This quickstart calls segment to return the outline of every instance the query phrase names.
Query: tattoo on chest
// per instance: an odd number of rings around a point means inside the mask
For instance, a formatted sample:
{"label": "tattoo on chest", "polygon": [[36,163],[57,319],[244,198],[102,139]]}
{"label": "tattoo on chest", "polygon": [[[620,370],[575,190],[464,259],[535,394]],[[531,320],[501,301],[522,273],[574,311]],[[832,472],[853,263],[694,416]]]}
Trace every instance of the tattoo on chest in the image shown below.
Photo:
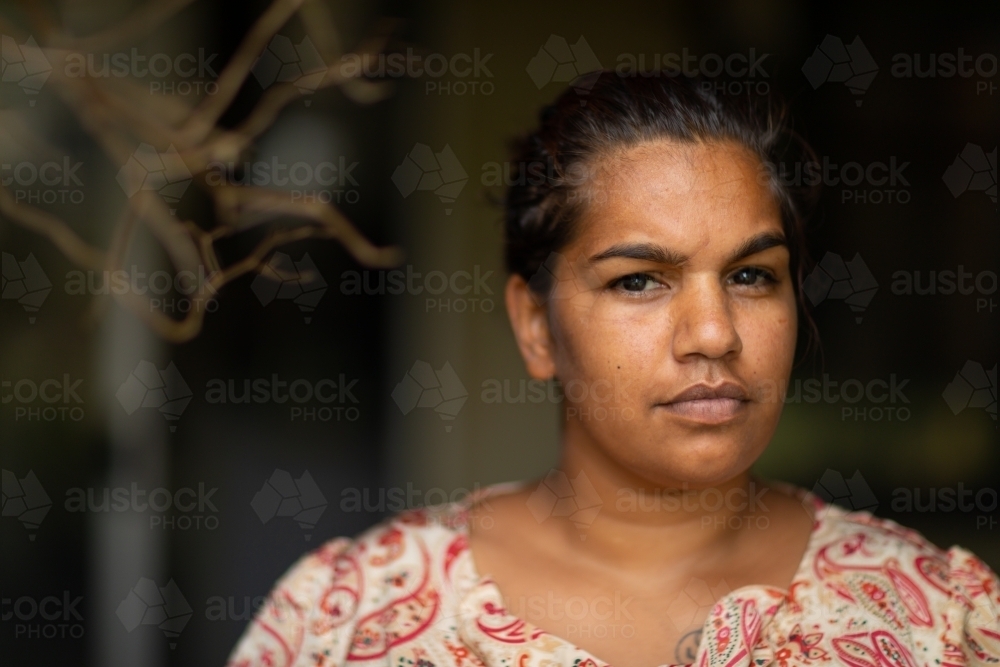
{"label": "tattoo on chest", "polygon": [[700,643],[702,629],[696,629],[682,636],[677,645],[675,651],[675,664],[690,664],[695,661]]}

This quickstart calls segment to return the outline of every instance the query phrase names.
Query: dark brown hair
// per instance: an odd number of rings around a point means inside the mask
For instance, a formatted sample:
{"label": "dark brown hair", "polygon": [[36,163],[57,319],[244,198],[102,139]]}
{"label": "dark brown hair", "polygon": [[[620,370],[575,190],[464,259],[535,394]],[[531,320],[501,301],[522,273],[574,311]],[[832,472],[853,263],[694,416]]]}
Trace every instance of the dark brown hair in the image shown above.
{"label": "dark brown hair", "polygon": [[735,141],[760,159],[762,183],[769,185],[780,207],[783,226],[790,253],[790,265],[799,313],[800,328],[807,338],[807,350],[817,341],[815,326],[808,309],[802,285],[808,262],[804,223],[819,194],[815,186],[800,186],[786,179],[777,178],[774,166],[787,162],[804,162],[816,159],[810,147],[792,128],[785,103],[772,96],[728,95],[717,93],[717,83],[667,70],[652,76],[627,76],[608,69],[580,77],[551,104],[541,109],[539,127],[515,143],[508,188],[504,200],[504,259],[508,272],[522,276],[537,291],[551,290],[546,271],[539,271],[549,256],[569,243],[587,197],[580,190],[587,187],[585,175],[603,156],[653,140],[700,141]]}

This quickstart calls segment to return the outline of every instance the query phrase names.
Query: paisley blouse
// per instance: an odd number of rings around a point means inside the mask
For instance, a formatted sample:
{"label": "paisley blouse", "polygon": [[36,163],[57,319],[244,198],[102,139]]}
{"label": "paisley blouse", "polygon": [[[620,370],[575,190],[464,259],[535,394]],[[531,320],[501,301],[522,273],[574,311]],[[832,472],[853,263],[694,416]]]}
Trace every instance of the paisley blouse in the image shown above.
{"label": "paisley blouse", "polygon": [[[594,667],[607,664],[564,639],[546,632],[508,611],[494,580],[477,573],[467,544],[469,507],[501,487],[489,487],[459,502],[408,511],[378,525],[354,539],[336,538],[304,556],[281,578],[229,657],[229,667],[330,667],[350,664],[393,667]],[[851,512],[827,503],[801,488],[794,492],[815,510],[815,519],[805,554],[788,590],[753,584],[726,593],[710,608],[692,664],[703,667],[815,666],[837,664],[853,667],[933,667],[1000,666],[1000,580],[978,557],[958,546],[943,551],[913,531],[864,511]]]}

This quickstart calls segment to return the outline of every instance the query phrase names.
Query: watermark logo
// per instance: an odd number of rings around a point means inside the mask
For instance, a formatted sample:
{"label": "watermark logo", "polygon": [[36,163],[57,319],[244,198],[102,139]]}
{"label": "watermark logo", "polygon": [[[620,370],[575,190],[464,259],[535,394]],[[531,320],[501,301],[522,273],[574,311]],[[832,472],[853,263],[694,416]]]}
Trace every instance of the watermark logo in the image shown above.
{"label": "watermark logo", "polygon": [[[419,53],[408,47],[405,52],[369,54],[350,53],[341,57],[339,68],[341,77],[345,79],[362,78],[369,80],[378,80],[388,78],[429,78],[425,83],[425,96],[435,93],[439,96],[446,95],[492,95],[496,88],[491,80],[493,76],[488,64],[494,53],[482,54],[479,48],[475,48],[472,53],[457,53],[450,56],[440,53]],[[442,81],[441,79],[449,74],[458,81]]]}
{"label": "watermark logo", "polygon": [[[69,420],[79,422],[85,417],[84,409],[79,405],[85,403],[76,390],[83,382],[83,378],[72,381],[69,373],[64,373],[62,379],[48,378],[39,382],[25,378],[14,380],[3,379],[0,384],[3,390],[1,401],[5,405],[14,402],[15,421],[44,421],[49,422]],[[44,407],[35,407],[31,405],[38,399],[48,405]],[[62,403],[61,406],[52,405]]]}
{"label": "watermark logo", "polygon": [[567,189],[565,194],[567,205],[584,206],[594,203],[606,203],[613,192],[611,188],[597,186],[584,188],[579,186],[590,185],[610,174],[608,166],[598,163],[592,164],[579,162],[564,166],[554,156],[548,156],[543,159],[536,159],[528,161],[489,161],[482,164],[480,179],[481,184],[486,187],[508,187],[518,185],[538,185],[545,186],[557,181]]}
{"label": "watermark logo", "polygon": [[340,292],[345,295],[363,295],[373,296],[406,294],[412,296],[425,295],[425,312],[477,312],[488,313],[494,310],[495,305],[491,297],[495,294],[487,282],[493,275],[493,270],[482,272],[477,263],[471,272],[463,270],[454,271],[449,274],[438,270],[431,271],[425,274],[415,271],[411,264],[402,269],[372,271],[366,270],[361,272],[350,270],[341,274]]}
{"label": "watermark logo", "polygon": [[16,163],[5,163],[0,165],[1,181],[5,187],[11,187],[15,201],[31,204],[82,204],[85,198],[82,187],[83,183],[76,174],[84,163],[78,161],[72,164],[69,156],[63,156],[61,161],[52,160],[39,163],[24,161]]}
{"label": "watermark logo", "polygon": [[43,597],[24,595],[14,598],[3,597],[0,601],[0,618],[4,623],[14,620],[14,639],[81,639],[85,634],[84,620],[78,608],[84,596],[72,596],[69,590],[64,590],[61,595],[47,595]]}
{"label": "watermark logo", "polygon": [[[602,69],[602,65],[582,34],[575,44],[570,45],[565,38],[552,34],[527,65],[526,71],[539,90],[551,82],[563,83],[572,82],[577,93],[582,96],[588,94],[596,82],[595,77],[582,77],[582,75]],[[585,104],[585,100],[581,100],[581,104]]]}
{"label": "watermark logo", "polygon": [[171,214],[175,213],[177,204],[191,183],[192,174],[172,143],[165,152],[160,153],[151,144],[141,143],[123,167],[119,170],[116,179],[126,196],[130,199],[141,190],[156,191],[170,207]]}
{"label": "watermark logo", "polygon": [[964,513],[976,513],[975,522],[977,530],[984,528],[990,530],[997,525],[997,518],[995,514],[998,504],[998,494],[996,489],[989,487],[977,489],[966,489],[964,483],[959,482],[956,487],[897,488],[893,490],[890,506],[893,511],[904,513],[916,512],[949,513],[957,511]]}
{"label": "watermark logo", "polygon": [[159,628],[167,639],[170,649],[176,648],[176,641],[193,614],[193,610],[172,578],[162,587],[157,586],[154,580],[142,576],[117,608],[116,615],[129,634],[140,626],[154,626]]}
{"label": "watermark logo", "polygon": [[19,480],[14,472],[4,469],[0,473],[0,485],[2,485],[2,517],[16,517],[22,524],[28,532],[29,541],[35,540],[37,530],[51,507],[52,502],[32,470],[28,472],[26,476]]}
{"label": "watermark logo", "polygon": [[261,268],[251,285],[251,289],[264,307],[275,300],[292,300],[303,314],[305,323],[310,324],[314,312],[327,289],[327,283],[319,272],[309,254],[305,253],[299,261],[293,261],[289,255],[276,251],[269,262]]}
{"label": "watermark logo", "polygon": [[[653,54],[647,67],[646,54],[623,53],[617,56],[615,71],[619,76],[653,78],[665,77],[670,78],[682,75],[688,77],[702,77],[701,87],[705,92],[731,95],[744,94],[767,95],[770,91],[769,74],[763,67],[764,61],[772,54],[766,53],[758,55],[755,48],[750,48],[747,54],[733,53],[724,56],[718,53],[692,54],[685,46],[680,53]],[[725,80],[712,80],[725,76]]]}
{"label": "watermark logo", "polygon": [[946,387],[942,395],[952,412],[956,415],[968,408],[984,408],[995,422],[997,418],[997,365],[987,371],[982,363],[967,360],[964,366],[956,374],[954,378]]}
{"label": "watermark logo", "polygon": [[206,490],[205,482],[198,482],[197,489],[190,487],[182,487],[172,491],[161,486],[150,490],[141,487],[134,481],[129,487],[106,488],[101,489],[76,487],[68,489],[65,494],[64,508],[67,512],[78,513],[88,512],[97,513],[121,512],[150,513],[150,529],[178,529],[183,530],[200,529],[215,530],[219,527],[218,510],[211,497],[219,490],[216,486]]}
{"label": "watermark logo", "polygon": [[996,54],[990,53],[982,53],[977,56],[966,54],[964,49],[959,47],[956,53],[939,53],[921,54],[897,53],[892,57],[891,75],[896,78],[952,78],[956,76],[967,79],[976,76],[980,78],[976,83],[976,94],[992,95],[996,90],[996,83],[988,80],[996,76],[998,63]]}
{"label": "watermark logo", "polygon": [[[481,384],[482,391],[480,397],[482,404],[520,404],[531,403],[538,404],[546,402],[553,404],[560,404],[564,400],[566,392],[558,380],[544,380],[532,379],[527,381],[522,378],[517,381],[517,392],[512,391],[514,383],[509,379],[487,378]],[[585,389],[583,393],[585,399],[590,392]]]}
{"label": "watermark logo", "polygon": [[[529,510],[539,524],[551,517],[566,517],[581,531],[592,525],[603,505],[603,501],[583,470],[572,480],[562,471],[552,468],[528,499],[527,504]],[[585,533],[580,532],[581,541],[586,538]]]}
{"label": "watermark logo", "polygon": [[622,420],[629,421],[635,418],[635,410],[629,406],[629,389],[633,381],[616,373],[613,379],[602,378],[595,381],[572,379],[564,384],[558,380],[537,380],[488,378],[482,381],[480,399],[483,404],[538,404],[547,402],[551,404],[565,404],[565,418],[586,421]]}
{"label": "watermark logo", "polygon": [[14,38],[3,34],[0,38],[0,81],[7,83],[16,83],[28,97],[29,106],[35,106],[35,101],[32,97],[38,95],[52,71],[51,65],[33,37],[29,36],[25,42],[19,46]]}
{"label": "watermark logo", "polygon": [[[433,370],[429,363],[417,360],[391,393],[393,399],[403,414],[407,415],[415,408],[433,408],[445,422],[455,419],[468,398],[468,392],[448,361],[438,371]],[[451,432],[452,428],[451,424],[445,424],[445,432]]]}
{"label": "watermark logo", "polygon": [[[812,494],[822,499],[827,503],[833,503],[854,511],[865,511],[874,512],[879,503],[871,489],[858,469],[851,478],[847,479],[838,471],[827,469],[813,487]],[[808,507],[808,498],[803,504]]]}
{"label": "watermark logo", "polygon": [[[349,381],[344,373],[340,373],[337,379],[327,377],[314,382],[301,377],[290,381],[282,380],[276,372],[269,377],[242,380],[215,378],[206,382],[205,401],[209,404],[261,404],[272,403],[282,405],[290,402],[290,421],[357,421],[360,417],[360,410],[352,404],[358,404],[359,400],[354,394],[354,387],[360,380],[356,378]],[[333,402],[341,405],[332,406]],[[321,404],[318,408],[315,403]]]}
{"label": "watermark logo", "polygon": [[[652,489],[621,487],[616,494],[615,507],[618,512],[702,512],[701,523],[702,528],[738,530],[744,528],[768,529],[770,523],[768,514],[770,510],[763,500],[770,489],[765,486],[759,489],[752,480],[747,487],[733,487],[724,492],[715,486],[701,489],[689,489],[687,483],[683,483],[680,489]],[[724,507],[731,513],[728,517],[716,514]]]}
{"label": "watermark logo", "polygon": [[[588,638],[619,638],[638,642],[634,616],[628,608],[635,600],[635,596],[624,596],[620,590],[615,590],[613,595],[579,596],[564,597],[549,589],[543,594],[539,592],[529,596],[505,597],[504,602],[503,616],[492,620],[491,625],[496,628],[520,627],[526,622],[537,626],[554,621],[565,621],[565,637],[575,642]],[[441,623],[454,623],[454,617],[443,617]],[[593,661],[580,662],[576,660],[575,665],[593,665]],[[536,627],[531,636],[537,636],[540,632]],[[518,626],[510,625],[516,621]]]}
{"label": "watermark logo", "polygon": [[392,174],[392,180],[403,197],[407,198],[415,191],[433,191],[445,206],[445,214],[450,215],[453,209],[447,206],[455,202],[468,180],[468,175],[455,154],[447,143],[439,153],[434,153],[428,145],[417,143]]}
{"label": "watermark logo", "polygon": [[2,252],[0,256],[0,271],[2,271],[2,288],[0,288],[0,298],[5,299],[16,300],[28,314],[29,323],[34,324],[36,320],[35,313],[37,313],[51,290],[52,285],[32,252],[22,261],[18,261],[12,253]]}
{"label": "watermark logo", "polygon": [[[164,370],[158,370],[152,362],[141,360],[116,393],[116,397],[129,416],[141,408],[156,408],[168,422],[176,422],[180,418],[194,394],[181,375],[173,361]],[[176,430],[176,423],[168,425],[172,433]]]}
{"label": "watermark logo", "polygon": [[[411,482],[407,482],[406,487],[380,487],[375,490],[357,487],[348,487],[341,490],[340,512],[397,513],[418,508],[458,502],[471,494],[479,494],[479,484],[474,484],[472,489],[460,488],[448,490],[436,486],[426,490],[415,488]],[[476,517],[470,517],[485,529],[493,529],[494,521],[490,515]],[[484,499],[479,506],[487,512],[492,512],[492,506]]]}
{"label": "watermark logo", "polygon": [[781,162],[766,162],[761,165],[758,181],[761,185],[778,184],[797,187],[822,185],[831,188],[840,188],[840,203],[871,204],[907,204],[911,201],[910,184],[904,173],[910,162],[897,160],[897,156],[890,156],[888,161],[874,161],[864,164],[854,161],[836,163],[828,156],[823,156],[821,161],[796,162],[788,164]]}
{"label": "watermark logo", "polygon": [[[866,92],[878,72],[878,66],[860,38],[856,36],[853,42],[847,45],[839,38],[828,34],[803,65],[802,70],[813,89],[817,89],[826,82],[843,83],[854,95],[861,96]],[[855,104],[860,108],[862,99],[856,99]]]}
{"label": "watermark logo", "polygon": [[965,296],[976,294],[975,301],[976,312],[993,312],[996,306],[992,296],[997,291],[997,274],[992,271],[981,271],[977,273],[966,271],[964,265],[958,264],[956,271],[951,269],[922,271],[918,270],[896,270],[892,275],[891,293],[898,296],[959,295]]}
{"label": "watermark logo", "polygon": [[209,313],[218,311],[217,291],[212,281],[218,277],[217,270],[207,274],[205,264],[199,264],[197,271],[182,270],[174,273],[163,270],[158,270],[147,273],[134,264],[127,270],[123,268],[114,270],[94,271],[71,270],[65,274],[64,290],[67,295],[123,295],[127,294],[144,295],[149,294],[148,303],[150,311],[187,313],[196,308],[202,308]]}
{"label": "watermark logo", "polygon": [[987,155],[984,149],[977,144],[967,143],[965,147],[943,174],[942,179],[952,194],[956,198],[968,191],[983,191],[996,205],[997,201],[997,148]]}
{"label": "watermark logo", "polygon": [[[175,56],[167,53],[141,54],[134,46],[129,52],[105,53],[71,53],[67,55],[64,73],[67,78],[88,78],[92,79],[125,78],[140,80],[152,76],[149,86],[149,95],[213,95],[219,92],[218,75],[212,65],[218,54],[207,54],[204,48],[199,48],[197,53],[181,53]],[[169,80],[175,78],[182,79],[178,81]]]}
{"label": "watermark logo", "polygon": [[212,161],[206,166],[205,183],[211,187],[226,185],[237,187],[260,186],[276,186],[289,192],[291,202],[335,204],[357,204],[360,200],[359,184],[352,174],[359,164],[358,160],[348,164],[346,156],[339,156],[336,162],[328,160],[314,163],[299,161],[289,164],[284,162],[277,156],[271,156],[270,160],[263,159],[252,162]]}
{"label": "watermark logo", "polygon": [[825,300],[843,300],[856,315],[855,322],[861,324],[862,316],[878,289],[878,283],[859,254],[855,254],[852,260],[845,262],[840,255],[828,251],[821,261],[806,278],[803,282],[803,288],[811,303],[816,306]]}
{"label": "watermark logo", "polygon": [[[265,90],[277,82],[292,83],[302,95],[312,95],[319,88],[327,72],[327,67],[309,36],[304,37],[300,43],[296,45],[286,36],[278,34],[274,36],[265,51],[257,58],[251,70],[261,87]],[[311,100],[304,99],[305,106],[310,106]]]}
{"label": "watermark logo", "polygon": [[242,603],[242,610],[237,611],[238,598],[234,596],[225,597],[216,595],[208,598],[205,603],[205,618],[209,621],[250,621],[269,600],[264,596],[243,596]]}
{"label": "watermark logo", "polygon": [[277,468],[254,496],[250,504],[263,525],[276,517],[289,517],[305,531],[304,540],[311,540],[313,530],[326,509],[328,504],[318,486],[307,470],[297,479],[293,479],[290,473]]}
{"label": "watermark logo", "polygon": [[[775,400],[782,400],[786,404],[846,404],[841,409],[841,421],[907,421],[912,417],[910,409],[905,406],[911,403],[904,391],[910,379],[899,379],[895,373],[890,374],[888,380],[877,378],[864,382],[856,377],[841,381],[831,379],[825,372],[821,378],[796,379],[787,384],[766,380],[759,382],[754,392],[760,401],[769,403]],[[869,405],[857,406],[861,401],[866,401]]]}
{"label": "watermark logo", "polygon": [[645,54],[622,53],[617,56],[616,73],[621,76],[672,77],[683,75],[689,77],[699,76],[713,78],[722,75],[729,77],[758,77],[767,78],[769,75],[762,65],[771,54],[767,53],[758,56],[755,48],[750,48],[748,54],[734,53],[724,57],[716,52],[699,56],[690,53],[688,48],[684,47],[680,53],[655,54],[651,59],[651,67],[647,68]]}

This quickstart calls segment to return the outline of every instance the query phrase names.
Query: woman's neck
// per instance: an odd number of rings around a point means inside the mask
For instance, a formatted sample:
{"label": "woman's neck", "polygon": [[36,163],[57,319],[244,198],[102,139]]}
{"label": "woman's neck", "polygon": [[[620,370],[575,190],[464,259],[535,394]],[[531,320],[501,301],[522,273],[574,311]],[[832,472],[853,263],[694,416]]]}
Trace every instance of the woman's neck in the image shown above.
{"label": "woman's neck", "polygon": [[620,568],[624,565],[632,568],[658,570],[667,562],[681,564],[715,558],[725,559],[736,551],[741,539],[767,510],[766,489],[748,470],[718,484],[694,486],[684,481],[652,481],[628,469],[610,457],[595,443],[569,428],[565,430],[559,469],[570,483],[577,512],[568,516],[563,511],[549,519],[561,534],[557,538],[573,549],[579,557]]}

